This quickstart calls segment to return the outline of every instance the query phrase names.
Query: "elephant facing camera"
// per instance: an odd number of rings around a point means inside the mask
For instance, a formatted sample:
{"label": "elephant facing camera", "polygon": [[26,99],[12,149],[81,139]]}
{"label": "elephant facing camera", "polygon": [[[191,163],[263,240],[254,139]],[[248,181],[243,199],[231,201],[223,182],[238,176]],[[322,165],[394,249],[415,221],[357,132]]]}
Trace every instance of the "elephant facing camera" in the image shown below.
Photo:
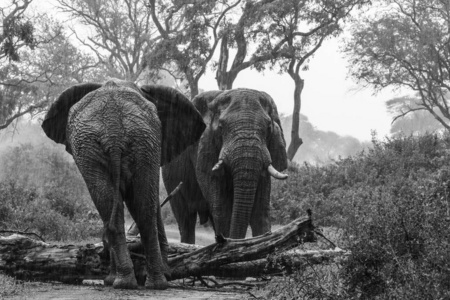
{"label": "elephant facing camera", "polygon": [[168,192],[172,191],[180,181],[185,182],[180,192],[169,201],[178,224],[182,242],[195,244],[195,226],[198,215],[201,224],[212,221],[216,235],[238,239],[245,238],[248,226],[252,227],[252,236],[258,236],[271,231],[270,216],[270,194],[272,177],[279,180],[287,179],[288,175],[280,172],[287,169],[286,143],[284,139],[277,108],[273,100],[268,94],[256,90],[240,88],[222,91],[210,91],[199,94],[192,101],[204,120],[206,127],[198,143],[190,147],[173,161],[163,167],[163,181]]}

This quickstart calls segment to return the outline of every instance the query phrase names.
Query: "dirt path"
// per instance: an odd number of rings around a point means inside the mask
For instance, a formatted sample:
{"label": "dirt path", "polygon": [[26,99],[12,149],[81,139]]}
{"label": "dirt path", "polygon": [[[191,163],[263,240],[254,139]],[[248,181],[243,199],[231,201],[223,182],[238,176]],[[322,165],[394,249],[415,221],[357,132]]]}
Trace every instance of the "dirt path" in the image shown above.
{"label": "dirt path", "polygon": [[110,287],[106,287],[102,285],[91,286],[87,285],[78,286],[55,283],[26,283],[23,292],[18,295],[5,299],[30,299],[43,300],[52,299],[73,300],[77,299],[88,300],[127,299],[131,300],[144,299],[166,300],[173,299],[205,299],[223,300],[228,299],[232,300],[239,299],[247,299],[249,294],[241,292],[210,291],[201,289],[183,289],[179,287],[172,287],[163,291],[156,291],[143,289],[133,290],[116,290]]}

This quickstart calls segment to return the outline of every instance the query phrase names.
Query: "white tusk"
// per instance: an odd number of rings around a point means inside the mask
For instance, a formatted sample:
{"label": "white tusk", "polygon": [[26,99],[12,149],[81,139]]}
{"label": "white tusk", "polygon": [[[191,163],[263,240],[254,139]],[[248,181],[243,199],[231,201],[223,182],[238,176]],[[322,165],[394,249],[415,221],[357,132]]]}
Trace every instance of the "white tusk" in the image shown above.
{"label": "white tusk", "polygon": [[214,172],[218,170],[222,167],[223,161],[221,158],[214,166],[212,169],[213,173]]}
{"label": "white tusk", "polygon": [[281,173],[275,169],[272,165],[269,165],[267,171],[268,169],[269,174],[273,177],[277,179],[283,180],[289,177],[287,176],[289,175]]}

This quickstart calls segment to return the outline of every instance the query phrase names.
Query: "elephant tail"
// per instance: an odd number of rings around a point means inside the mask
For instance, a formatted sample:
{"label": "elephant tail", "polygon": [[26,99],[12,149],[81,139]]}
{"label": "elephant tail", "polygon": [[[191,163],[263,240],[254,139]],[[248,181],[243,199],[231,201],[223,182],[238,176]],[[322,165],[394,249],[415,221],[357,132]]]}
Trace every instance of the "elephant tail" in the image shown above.
{"label": "elephant tail", "polygon": [[111,168],[111,172],[114,192],[113,190],[113,205],[108,226],[108,229],[113,232],[117,230],[115,226],[117,211],[119,205],[120,199],[120,180],[121,158],[121,152],[120,148],[112,148],[110,152]]}

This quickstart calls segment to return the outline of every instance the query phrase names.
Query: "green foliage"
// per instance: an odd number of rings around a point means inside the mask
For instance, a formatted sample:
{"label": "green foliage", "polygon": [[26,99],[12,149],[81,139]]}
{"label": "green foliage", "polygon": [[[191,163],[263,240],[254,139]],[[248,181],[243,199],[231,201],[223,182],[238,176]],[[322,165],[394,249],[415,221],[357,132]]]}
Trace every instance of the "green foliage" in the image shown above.
{"label": "green foliage", "polygon": [[345,289],[350,298],[365,299],[443,299],[449,297],[450,283],[450,261],[447,256],[450,251],[450,198],[450,138],[430,134],[418,137],[397,137],[383,141],[373,140],[373,147],[352,157],[341,159],[327,166],[291,165],[288,170],[290,177],[286,183],[274,183],[272,199],[274,221],[288,222],[293,218],[304,214],[306,208],[312,208],[316,225],[331,226],[343,229],[344,235],[339,244],[351,251],[350,257],[343,262],[341,274],[345,284]]}

